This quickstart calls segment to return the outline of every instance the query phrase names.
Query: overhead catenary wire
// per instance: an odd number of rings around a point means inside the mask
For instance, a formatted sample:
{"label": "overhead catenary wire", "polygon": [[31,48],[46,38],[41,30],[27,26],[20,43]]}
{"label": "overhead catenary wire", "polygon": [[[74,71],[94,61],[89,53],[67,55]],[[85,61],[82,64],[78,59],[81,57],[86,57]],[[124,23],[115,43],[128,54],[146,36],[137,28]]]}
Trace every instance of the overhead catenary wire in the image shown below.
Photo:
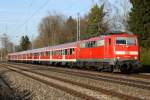
{"label": "overhead catenary wire", "polygon": [[28,8],[29,10],[31,8],[33,4],[33,0],[31,0],[31,1]]}
{"label": "overhead catenary wire", "polygon": [[[27,8],[27,13],[28,11],[27,15],[30,15],[31,12],[30,11],[33,5],[33,1],[35,0],[31,0],[31,2],[30,2],[28,7]],[[25,28],[25,33],[28,34],[28,25],[26,23]],[[24,35],[25,35],[25,34],[24,33]]]}
{"label": "overhead catenary wire", "polygon": [[42,5],[36,10],[35,11],[32,15],[31,13],[31,16],[30,16],[21,24],[17,27],[16,28],[13,32],[14,33],[15,33],[25,25],[27,24],[25,23],[28,23],[31,19],[31,18],[35,16],[35,14],[36,14],[43,8],[47,5],[50,0],[46,0],[43,4],[44,5]]}

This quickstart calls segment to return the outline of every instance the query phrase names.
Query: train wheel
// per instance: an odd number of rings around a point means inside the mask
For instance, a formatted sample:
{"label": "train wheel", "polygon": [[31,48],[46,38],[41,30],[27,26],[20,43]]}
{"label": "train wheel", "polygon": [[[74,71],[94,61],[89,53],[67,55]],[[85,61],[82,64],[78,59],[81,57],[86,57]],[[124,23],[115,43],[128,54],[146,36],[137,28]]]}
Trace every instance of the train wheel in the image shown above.
{"label": "train wheel", "polygon": [[130,73],[132,70],[132,68],[130,64],[128,63],[123,64],[120,68],[120,71],[123,73]]}
{"label": "train wheel", "polygon": [[109,69],[108,67],[108,72],[113,72],[114,70],[113,66],[110,65]]}
{"label": "train wheel", "polygon": [[102,67],[97,67],[97,69],[96,67],[97,71],[101,72],[102,71]]}

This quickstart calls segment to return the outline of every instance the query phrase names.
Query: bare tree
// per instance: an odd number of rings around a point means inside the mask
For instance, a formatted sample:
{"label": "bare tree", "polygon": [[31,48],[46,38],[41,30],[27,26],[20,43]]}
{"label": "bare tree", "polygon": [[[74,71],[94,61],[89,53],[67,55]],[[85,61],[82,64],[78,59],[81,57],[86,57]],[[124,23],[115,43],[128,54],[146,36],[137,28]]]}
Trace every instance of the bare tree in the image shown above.
{"label": "bare tree", "polygon": [[67,37],[68,38],[66,38],[68,42],[71,41],[75,41],[76,39],[77,28],[75,27],[77,27],[77,23],[75,19],[73,19],[70,15],[69,17],[65,22],[64,26],[65,28],[64,32],[66,33]]}
{"label": "bare tree", "polygon": [[0,37],[2,47],[1,50],[1,56],[2,54],[4,58],[8,53],[13,52],[13,46],[14,46],[12,42],[10,41],[9,37],[5,32],[1,37],[1,39]]}
{"label": "bare tree", "polygon": [[115,0],[116,5],[112,5],[109,1],[109,0],[106,1],[108,2],[105,2],[105,9],[107,13],[107,15],[105,19],[106,21],[109,25],[109,31],[128,31],[128,23],[129,13],[131,6],[131,2],[130,4],[129,0]]}
{"label": "bare tree", "polygon": [[8,49],[9,39],[8,35],[5,33],[1,36],[1,41],[2,47],[5,51],[5,53],[8,53]]}
{"label": "bare tree", "polygon": [[39,34],[38,38],[40,38],[35,40],[37,41],[38,39],[40,43],[41,42],[40,44],[44,47],[45,46],[55,45],[60,43],[61,42],[63,38],[62,35],[63,35],[62,32],[64,21],[64,17],[61,15],[56,14],[54,15],[49,14],[47,17],[43,18],[43,19],[39,26]]}

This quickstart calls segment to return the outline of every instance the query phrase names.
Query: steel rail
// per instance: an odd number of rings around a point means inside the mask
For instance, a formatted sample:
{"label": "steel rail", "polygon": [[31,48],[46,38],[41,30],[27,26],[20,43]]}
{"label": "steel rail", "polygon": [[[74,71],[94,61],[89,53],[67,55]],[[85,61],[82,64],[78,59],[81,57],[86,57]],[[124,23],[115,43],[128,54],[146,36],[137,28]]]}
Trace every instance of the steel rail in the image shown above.
{"label": "steel rail", "polygon": [[142,100],[139,98],[135,97],[123,94],[110,90],[107,90],[102,88],[89,85],[82,83],[72,81],[60,78],[49,75],[44,74],[40,72],[37,72],[34,70],[35,71],[27,69],[19,68],[15,66],[9,65],[6,66],[14,67],[18,69],[30,72],[35,73],[42,76],[51,78],[62,81],[68,83],[75,85],[77,85],[81,87],[82,87],[96,91],[100,92],[107,95],[114,96],[118,98],[124,100],[128,100],[126,99],[130,100],[134,100],[132,99],[137,100]]}

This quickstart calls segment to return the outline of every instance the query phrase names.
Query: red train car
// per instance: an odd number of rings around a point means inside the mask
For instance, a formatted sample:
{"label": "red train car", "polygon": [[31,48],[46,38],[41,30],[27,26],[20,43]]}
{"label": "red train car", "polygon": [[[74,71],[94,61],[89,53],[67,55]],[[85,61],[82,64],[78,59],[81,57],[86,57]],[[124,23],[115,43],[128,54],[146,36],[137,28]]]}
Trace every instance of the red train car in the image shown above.
{"label": "red train car", "polygon": [[140,65],[140,55],[139,48],[138,39],[136,35],[129,33],[121,32],[119,33],[109,33],[100,35],[100,36],[76,42],[53,46],[37,49],[30,50],[8,54],[8,61],[13,61],[20,62],[46,64],[61,65],[65,65],[82,67],[95,68],[99,70],[104,70],[111,71],[118,70],[122,72],[131,72],[131,71],[139,69]]}

